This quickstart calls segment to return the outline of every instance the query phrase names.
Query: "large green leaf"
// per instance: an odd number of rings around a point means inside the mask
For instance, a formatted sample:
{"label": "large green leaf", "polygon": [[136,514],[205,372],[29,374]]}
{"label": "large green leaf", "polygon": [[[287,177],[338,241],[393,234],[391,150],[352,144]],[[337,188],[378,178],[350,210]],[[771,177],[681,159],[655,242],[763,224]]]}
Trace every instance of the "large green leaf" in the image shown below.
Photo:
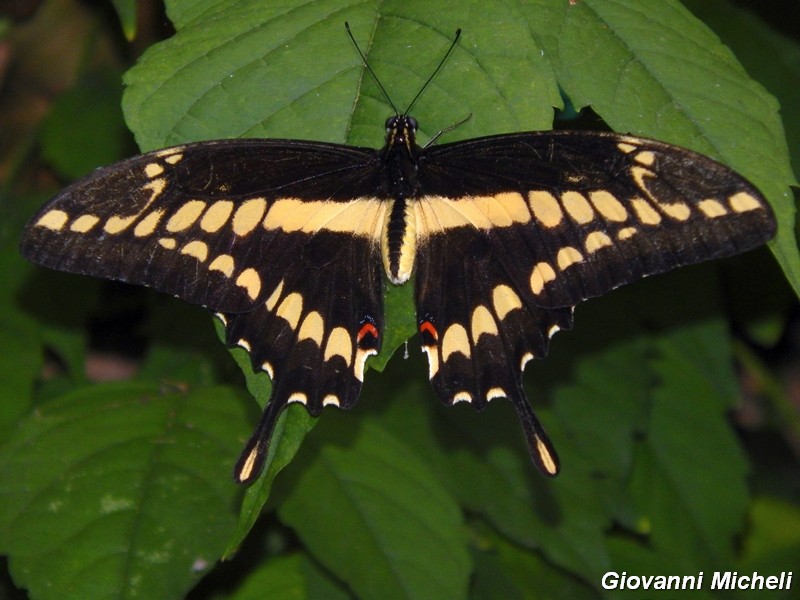
{"label": "large green leaf", "polygon": [[87,387],[43,405],[20,424],[16,432],[0,448],[0,552],[7,555],[15,581],[39,598],[172,598],[181,596],[218,560],[235,525],[235,502],[239,493],[230,480],[230,461],[247,427],[241,399],[225,388],[211,388],[182,392],[165,392],[159,385],[130,383]]}
{"label": "large green leaf", "polygon": [[425,465],[414,456],[412,450],[374,422],[365,422],[356,433],[340,419],[331,419],[323,426],[334,433],[340,442],[317,448],[278,510],[280,518],[294,529],[308,549],[324,566],[349,585],[360,598],[409,598],[448,599],[464,597],[470,572],[470,564],[459,507]]}

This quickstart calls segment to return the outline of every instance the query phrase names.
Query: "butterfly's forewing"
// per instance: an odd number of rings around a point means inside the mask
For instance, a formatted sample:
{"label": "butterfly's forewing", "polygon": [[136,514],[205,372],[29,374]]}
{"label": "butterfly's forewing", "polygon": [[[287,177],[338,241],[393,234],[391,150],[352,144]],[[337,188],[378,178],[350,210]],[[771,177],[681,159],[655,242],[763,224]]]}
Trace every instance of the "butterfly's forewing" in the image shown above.
{"label": "butterfly's forewing", "polygon": [[[427,148],[419,175],[426,195],[454,200],[489,198],[484,223],[489,223],[488,237],[494,258],[502,263],[515,289],[531,290],[539,307],[569,306],[645,276],[710,259],[733,255],[761,245],[774,235],[776,226],[772,211],[758,190],[734,171],[707,157],[678,147],[636,137],[594,132],[542,132],[491,137]],[[464,217],[444,214],[432,234],[443,235],[464,225]]]}
{"label": "butterfly's forewing", "polygon": [[255,369],[267,370],[275,384],[269,406],[234,475],[238,480],[247,482],[258,474],[276,418],[289,402],[301,402],[316,416],[325,404],[350,408],[359,395],[366,358],[379,349],[383,324],[380,238],[386,206],[373,198],[381,168],[376,151],[326,144],[269,140],[234,140],[198,143],[145,154],[99,170],[61,192],[32,219],[23,238],[20,251],[30,260],[52,268],[146,285],[218,312],[225,323],[227,342],[247,349]]}
{"label": "butterfly's forewing", "polygon": [[[298,221],[311,211],[296,211],[294,203],[275,204],[278,198],[302,202],[309,198],[331,201],[352,200],[352,180],[362,181],[375,151],[342,146],[277,140],[229,140],[199,143],[152,152],[98,170],[56,195],[30,222],[21,245],[21,254],[34,262],[55,269],[145,285],[221,312],[239,312],[251,309],[278,285],[285,269],[297,263],[310,226]],[[272,213],[271,227],[262,226],[262,221]],[[284,222],[286,216],[296,217],[292,227]]]}

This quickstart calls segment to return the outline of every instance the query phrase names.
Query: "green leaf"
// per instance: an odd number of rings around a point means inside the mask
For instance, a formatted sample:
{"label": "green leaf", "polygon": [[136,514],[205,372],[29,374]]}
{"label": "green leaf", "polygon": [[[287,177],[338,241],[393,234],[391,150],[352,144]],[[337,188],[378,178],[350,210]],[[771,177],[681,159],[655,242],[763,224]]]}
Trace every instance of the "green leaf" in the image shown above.
{"label": "green leaf", "polygon": [[43,125],[41,139],[43,156],[64,178],[75,179],[87,174],[97,167],[120,160],[130,153],[132,144],[119,106],[122,90],[119,79],[120,73],[106,70],[87,74],[71,89],[59,97]]}
{"label": "green leaf", "polygon": [[14,581],[38,598],[180,597],[217,561],[235,525],[233,510],[238,493],[228,475],[236,441],[246,429],[240,398],[225,388],[204,388],[185,393],[165,392],[156,384],[125,384],[89,386],[39,407],[0,448],[0,552],[7,554]]}
{"label": "green leaf", "polygon": [[[778,574],[783,571],[795,572],[800,561],[800,510],[796,504],[790,504],[784,500],[768,497],[759,497],[754,500],[750,509],[748,533],[744,541],[742,555],[737,565],[739,571],[745,573],[758,572],[771,575]],[[776,591],[771,593],[777,598],[792,598],[792,591],[787,591],[782,594]],[[743,599],[747,594],[740,594]]]}
{"label": "green leaf", "polygon": [[470,567],[460,510],[438,481],[408,447],[374,422],[364,420],[358,432],[352,432],[352,423],[331,417],[317,429],[337,432],[342,444],[328,443],[314,450],[278,511],[281,520],[294,529],[307,548],[329,571],[348,584],[358,597],[451,599],[465,597]]}
{"label": "green leaf", "polygon": [[112,4],[117,12],[124,35],[130,41],[134,39],[136,35],[136,0],[112,0]]}
{"label": "green leaf", "polygon": [[9,358],[13,356],[13,360],[8,359],[0,360],[0,381],[2,381],[2,410],[0,410],[0,441],[4,438],[5,434],[30,407],[34,383],[42,365],[42,357],[37,344],[38,340],[37,330],[33,322],[19,314],[4,312],[0,317],[0,346]]}
{"label": "green leaf", "polygon": [[657,341],[658,354],[651,363],[661,383],[654,392],[649,418],[647,442],[633,476],[631,489],[643,518],[642,531],[650,534],[653,547],[688,569],[696,569],[698,565],[723,568],[732,562],[734,537],[741,532],[747,504],[746,463],[736,439],[724,417],[735,399],[732,373],[721,373],[720,368],[730,370],[731,349],[725,342],[724,328],[720,322],[711,321],[679,329]]}
{"label": "green leaf", "polygon": [[723,42],[731,48],[752,77],[765,86],[779,101],[790,149],[795,174],[800,173],[800,44],[797,39],[783,34],[771,26],[751,9],[741,7],[726,0],[683,0],[688,8],[719,35]]}
{"label": "green leaf", "polygon": [[561,598],[565,600],[576,598],[586,599],[600,597],[591,588],[548,563],[537,553],[521,548],[490,532],[483,532],[480,550],[475,552],[476,569],[471,596],[475,600],[493,600],[499,598],[506,600],[536,600],[542,598]]}
{"label": "green leaf", "polygon": [[308,557],[302,554],[293,554],[270,558],[248,576],[244,583],[229,596],[230,600],[262,600],[266,598],[276,598],[284,600],[301,600],[318,598],[328,600],[347,600],[351,597],[344,591]]}

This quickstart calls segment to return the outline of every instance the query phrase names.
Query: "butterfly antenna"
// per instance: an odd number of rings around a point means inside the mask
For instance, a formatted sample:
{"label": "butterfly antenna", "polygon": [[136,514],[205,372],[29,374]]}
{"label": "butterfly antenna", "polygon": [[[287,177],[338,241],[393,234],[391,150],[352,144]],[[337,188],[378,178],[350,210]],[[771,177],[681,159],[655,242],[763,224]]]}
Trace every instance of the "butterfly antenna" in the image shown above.
{"label": "butterfly antenna", "polygon": [[417,94],[402,115],[408,115],[411,110],[419,98],[441,69],[456,45],[460,37],[462,29],[458,28],[452,42],[439,64],[421,88]]}
{"label": "butterfly antenna", "polygon": [[396,115],[400,114],[390,97],[388,93],[369,64],[365,55],[356,41],[352,33],[348,22],[345,22],[345,27],[348,34],[362,60],[365,67],[377,84],[382,93],[392,108]]}

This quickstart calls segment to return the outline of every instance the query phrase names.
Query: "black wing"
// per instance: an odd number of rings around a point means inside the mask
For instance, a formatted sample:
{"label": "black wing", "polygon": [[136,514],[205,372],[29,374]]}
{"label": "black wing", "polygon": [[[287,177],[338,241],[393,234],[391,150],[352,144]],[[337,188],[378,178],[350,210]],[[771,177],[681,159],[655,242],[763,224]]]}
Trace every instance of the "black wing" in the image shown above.
{"label": "black wing", "polygon": [[[570,306],[646,276],[710,259],[733,255],[759,246],[775,235],[776,227],[774,215],[760,192],[736,172],[705,156],[657,141],[622,135],[593,132],[541,132],[483,138],[429,148],[423,153],[420,183],[425,195],[443,196],[453,200],[480,196],[493,198],[494,210],[504,213],[491,228],[491,245],[495,256],[504,263],[516,287],[530,287],[540,307]],[[444,219],[439,233],[464,225],[458,218]]]}
{"label": "black wing", "polygon": [[444,402],[469,401],[479,408],[495,397],[509,397],[516,408],[525,431],[532,458],[546,474],[555,475],[558,462],[521,389],[522,371],[528,359],[544,357],[551,334],[571,325],[572,307],[582,300],[605,293],[618,286],[683,265],[739,253],[764,243],[776,233],[775,216],[761,194],[741,176],[707,157],[663,143],[627,136],[589,132],[544,132],[489,137],[428,148],[421,152],[415,226],[419,240],[416,292],[419,332],[428,359],[433,387]]}
{"label": "black wing", "polygon": [[358,397],[366,358],[379,349],[383,322],[380,238],[386,205],[373,196],[381,168],[375,151],[329,144],[268,140],[234,140],[198,143],[148,153],[98,170],[59,193],[29,222],[20,250],[27,259],[51,268],[146,285],[218,312],[226,324],[227,343],[244,347],[249,352],[254,368],[267,370],[274,384],[271,400],[235,472],[236,480],[249,481],[258,476],[276,418],[289,402],[302,402],[313,415],[329,404],[349,409]]}

